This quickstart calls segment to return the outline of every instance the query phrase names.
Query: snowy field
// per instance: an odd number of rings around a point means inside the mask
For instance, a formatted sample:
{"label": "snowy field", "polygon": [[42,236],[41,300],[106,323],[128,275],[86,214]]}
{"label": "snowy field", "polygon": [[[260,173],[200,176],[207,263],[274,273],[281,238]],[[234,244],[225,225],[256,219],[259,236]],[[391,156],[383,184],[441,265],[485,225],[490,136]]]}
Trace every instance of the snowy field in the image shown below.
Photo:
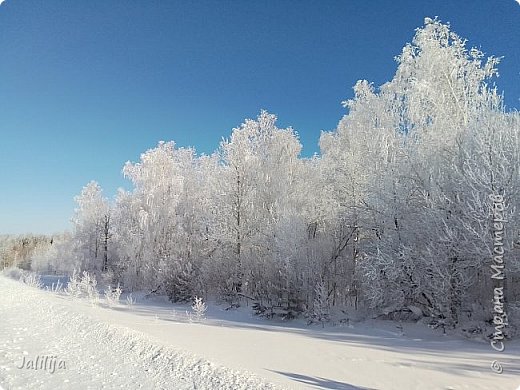
{"label": "snowy field", "polygon": [[[187,306],[173,305],[159,299],[147,300],[141,296],[133,307],[122,304],[110,309],[102,302],[94,307],[85,299],[75,299],[30,287],[5,277],[0,278],[0,384],[5,389],[186,389],[461,389],[517,389],[520,384],[520,344],[516,341],[507,343],[505,352],[493,354],[490,344],[441,335],[419,325],[405,324],[402,332],[391,322],[376,321],[342,327],[307,327],[297,322],[286,324],[253,318],[247,311],[226,312],[220,306],[211,306],[203,323],[190,323],[186,315]],[[493,359],[497,359],[505,366],[502,374],[494,374],[489,367]],[[39,356],[47,359],[46,367],[36,369],[26,368]]]}

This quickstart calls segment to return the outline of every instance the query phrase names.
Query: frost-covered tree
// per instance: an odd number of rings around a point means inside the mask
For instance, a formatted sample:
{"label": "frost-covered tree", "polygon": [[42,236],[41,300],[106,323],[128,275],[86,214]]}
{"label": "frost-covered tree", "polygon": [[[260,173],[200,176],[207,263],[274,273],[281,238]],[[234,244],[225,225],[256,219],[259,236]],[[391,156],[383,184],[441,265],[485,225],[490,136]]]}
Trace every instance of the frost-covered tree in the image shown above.
{"label": "frost-covered tree", "polygon": [[72,235],[70,243],[71,258],[70,271],[74,268],[86,270],[106,271],[108,264],[108,244],[110,237],[110,207],[108,201],[103,197],[102,190],[97,182],[92,181],[83,188],[80,194],[75,199],[77,205],[74,216],[72,219],[73,227]]}
{"label": "frost-covered tree", "polygon": [[324,328],[324,324],[330,320],[330,310],[328,289],[325,284],[324,280],[319,280],[315,288],[314,293],[315,295],[312,308],[312,312],[310,318],[310,322],[317,322],[322,324]]}
{"label": "frost-covered tree", "polygon": [[160,142],[157,148],[149,150],[141,155],[140,162],[134,164],[127,162],[123,170],[124,175],[132,181],[134,188],[131,193],[121,191],[116,202],[117,228],[117,244],[120,249],[119,261],[120,271],[124,273],[124,281],[131,287],[147,287],[160,288],[165,281],[165,276],[175,259],[176,244],[174,239],[179,228],[179,221],[176,214],[176,209],[183,190],[184,173],[185,165],[192,158],[193,152],[188,149],[176,150],[173,142]]}
{"label": "frost-covered tree", "polygon": [[0,235],[0,267],[5,268],[12,267],[16,267],[27,270],[31,269],[34,259],[42,256],[46,256],[46,249],[49,248],[54,238],[50,236],[26,234],[27,235]]}
{"label": "frost-covered tree", "polygon": [[[288,248],[293,248],[305,237],[303,233],[296,237],[294,233],[304,231],[305,222],[300,217],[298,209],[299,202],[298,183],[301,179],[302,163],[298,158],[301,148],[297,135],[291,128],[283,129],[276,128],[276,117],[263,110],[256,120],[247,120],[238,128],[234,129],[230,139],[222,142],[220,150],[223,164],[220,171],[219,208],[223,215],[221,235],[222,246],[221,259],[231,271],[221,283],[221,290],[233,301],[240,293],[249,293],[268,304],[289,307],[290,291],[295,291],[291,286],[291,278],[294,273],[294,263],[299,260],[297,251],[288,252]],[[288,228],[289,220],[293,224],[292,231]]]}
{"label": "frost-covered tree", "polygon": [[121,191],[117,198],[114,216],[116,222],[115,240],[118,250],[118,272],[123,283],[130,288],[150,288],[156,291],[166,292],[173,301],[188,301],[197,293],[201,293],[201,273],[202,263],[211,253],[213,243],[208,240],[209,232],[215,230],[214,223],[210,216],[216,214],[206,190],[208,180],[217,162],[216,157],[201,156],[197,157],[193,149],[175,148],[174,142],[160,142],[158,146],[141,155],[140,163],[126,163],[123,174],[132,181],[134,188],[132,192]]}
{"label": "frost-covered tree", "polygon": [[[351,296],[357,298],[360,281],[358,273],[358,265],[363,254],[363,242],[379,238],[382,228],[377,209],[382,195],[381,188],[384,182],[390,179],[396,187],[398,178],[396,163],[400,138],[395,128],[395,120],[389,112],[384,101],[366,81],[360,81],[354,86],[355,98],[343,104],[349,109],[349,114],[342,119],[333,133],[322,133],[320,141],[322,155],[320,176],[322,181],[323,195],[318,201],[324,203],[322,220],[329,240],[327,258],[323,271],[333,302],[343,304]],[[394,220],[399,217],[395,215],[388,217]]]}
{"label": "frost-covered tree", "polygon": [[[424,312],[453,324],[458,323],[460,312],[474,301],[475,296],[469,292],[483,279],[486,263],[490,257],[489,204],[485,199],[493,190],[493,176],[506,167],[501,177],[515,177],[515,157],[509,154],[512,164],[504,160],[504,153],[512,149],[501,140],[502,136],[493,137],[494,133],[503,133],[513,145],[517,144],[517,131],[506,129],[500,99],[495,90],[488,86],[489,79],[496,74],[497,59],[491,57],[484,62],[482,52],[476,49],[466,49],[464,41],[438,20],[427,19],[424,28],[418,30],[411,44],[407,45],[398,59],[398,69],[393,80],[382,87],[376,98],[387,108],[377,114],[389,113],[400,140],[393,168],[387,170],[384,178],[373,176],[380,192],[374,200],[375,214],[383,233],[368,246],[364,266],[367,296],[372,303],[378,305],[392,305],[397,308],[412,305],[421,307]],[[517,185],[510,180],[507,185],[494,187],[508,190],[515,199]],[[484,159],[500,161],[506,165],[490,166]]]}

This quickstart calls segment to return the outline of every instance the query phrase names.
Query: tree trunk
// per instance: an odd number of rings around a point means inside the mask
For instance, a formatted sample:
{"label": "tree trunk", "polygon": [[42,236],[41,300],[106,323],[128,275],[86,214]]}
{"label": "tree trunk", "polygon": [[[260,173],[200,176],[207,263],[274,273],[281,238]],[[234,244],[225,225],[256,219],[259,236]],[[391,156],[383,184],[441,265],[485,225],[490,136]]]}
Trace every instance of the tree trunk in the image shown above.
{"label": "tree trunk", "polygon": [[106,214],[104,222],[104,246],[103,265],[102,269],[105,273],[108,269],[108,248],[109,234],[110,220],[110,216]]}

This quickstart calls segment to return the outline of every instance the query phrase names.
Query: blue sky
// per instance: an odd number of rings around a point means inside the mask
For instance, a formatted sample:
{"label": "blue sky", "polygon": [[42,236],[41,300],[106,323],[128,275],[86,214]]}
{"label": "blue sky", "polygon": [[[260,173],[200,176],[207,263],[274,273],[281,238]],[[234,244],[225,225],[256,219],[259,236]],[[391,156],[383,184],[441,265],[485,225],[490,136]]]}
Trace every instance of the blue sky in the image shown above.
{"label": "blue sky", "polygon": [[352,87],[358,79],[366,79],[380,85],[391,78],[396,68],[394,58],[427,16],[451,23],[453,30],[489,55],[504,56],[497,85],[503,92],[509,109],[520,108],[520,5],[514,1],[213,1],[178,1],[52,0],[40,1],[6,0],[0,8],[0,233],[50,233],[67,229],[74,207],[73,198],[89,180],[97,180],[110,198],[120,186],[129,187],[120,172],[126,160],[136,161],[141,153],[163,140],[175,140],[179,146],[193,146],[200,152],[209,153],[246,118],[254,118],[262,108],[278,115],[280,126],[292,126],[300,134],[305,156],[317,152],[320,130],[332,130],[345,112],[339,102],[352,96]]}

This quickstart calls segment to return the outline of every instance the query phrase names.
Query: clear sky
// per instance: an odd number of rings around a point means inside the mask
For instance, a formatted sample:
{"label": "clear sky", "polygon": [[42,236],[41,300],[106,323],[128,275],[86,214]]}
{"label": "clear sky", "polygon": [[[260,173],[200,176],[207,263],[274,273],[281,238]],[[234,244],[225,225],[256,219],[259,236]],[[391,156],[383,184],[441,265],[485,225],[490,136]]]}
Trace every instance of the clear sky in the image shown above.
{"label": "clear sky", "polygon": [[193,146],[200,152],[209,153],[246,118],[254,118],[262,108],[278,115],[280,126],[292,126],[300,134],[305,156],[317,152],[320,130],[332,130],[345,112],[339,102],[352,96],[352,87],[358,79],[366,79],[379,85],[392,78],[396,67],[394,59],[428,15],[451,23],[453,30],[489,55],[504,56],[497,85],[504,93],[507,106],[511,109],[520,108],[520,6],[515,0],[487,1],[273,1],[181,1],[49,0],[43,1],[7,0],[0,5],[0,233],[53,233],[68,228],[74,205],[73,198],[89,180],[97,180],[111,198],[121,186],[129,187],[120,172],[126,160],[137,161],[141,152],[153,147],[161,140],[174,140],[179,146]]}

